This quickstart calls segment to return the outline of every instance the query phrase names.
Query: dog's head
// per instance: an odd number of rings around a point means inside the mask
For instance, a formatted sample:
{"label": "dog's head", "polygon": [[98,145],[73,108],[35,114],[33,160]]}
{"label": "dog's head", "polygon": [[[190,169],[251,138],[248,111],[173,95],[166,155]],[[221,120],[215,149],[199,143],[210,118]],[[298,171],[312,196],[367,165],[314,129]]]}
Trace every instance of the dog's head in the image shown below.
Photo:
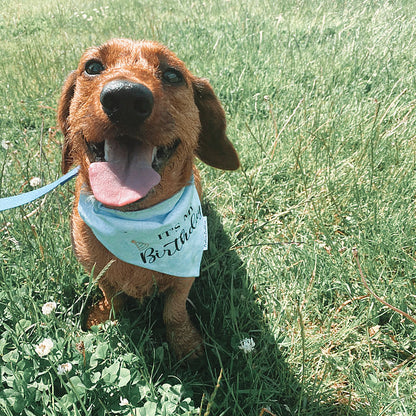
{"label": "dog's head", "polygon": [[194,154],[209,165],[220,169],[233,170],[239,168],[239,159],[233,146],[225,134],[225,113],[207,80],[193,76],[181,61],[168,49],[155,42],[136,42],[124,39],[114,39],[97,48],[88,49],[82,57],[77,70],[70,74],[63,88],[58,111],[58,120],[65,138],[63,148],[62,169],[65,174],[73,163],[81,165],[81,174],[97,199],[108,206],[117,207],[131,206],[164,188],[168,189],[171,183],[184,184],[190,178]]}

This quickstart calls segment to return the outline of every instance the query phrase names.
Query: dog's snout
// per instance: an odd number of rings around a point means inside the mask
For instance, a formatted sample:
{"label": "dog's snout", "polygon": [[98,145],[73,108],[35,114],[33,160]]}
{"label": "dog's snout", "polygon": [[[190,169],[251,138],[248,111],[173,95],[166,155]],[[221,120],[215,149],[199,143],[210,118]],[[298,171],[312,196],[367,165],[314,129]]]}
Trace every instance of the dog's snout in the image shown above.
{"label": "dog's snout", "polygon": [[100,95],[100,100],[103,110],[112,122],[128,126],[134,126],[143,122],[149,117],[152,112],[154,103],[153,95],[149,88],[142,84],[133,82],[126,80],[113,80],[106,84],[103,88]]}

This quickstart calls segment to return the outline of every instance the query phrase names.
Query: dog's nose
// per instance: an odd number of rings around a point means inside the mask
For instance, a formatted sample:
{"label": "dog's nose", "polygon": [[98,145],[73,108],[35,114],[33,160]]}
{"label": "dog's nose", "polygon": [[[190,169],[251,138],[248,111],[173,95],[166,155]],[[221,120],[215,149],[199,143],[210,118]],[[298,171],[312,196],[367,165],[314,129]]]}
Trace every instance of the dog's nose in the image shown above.
{"label": "dog's nose", "polygon": [[135,126],[143,122],[149,117],[152,112],[154,103],[153,95],[149,88],[142,84],[131,82],[127,80],[113,80],[104,85],[100,95],[100,100],[103,110],[112,122],[128,126]]}

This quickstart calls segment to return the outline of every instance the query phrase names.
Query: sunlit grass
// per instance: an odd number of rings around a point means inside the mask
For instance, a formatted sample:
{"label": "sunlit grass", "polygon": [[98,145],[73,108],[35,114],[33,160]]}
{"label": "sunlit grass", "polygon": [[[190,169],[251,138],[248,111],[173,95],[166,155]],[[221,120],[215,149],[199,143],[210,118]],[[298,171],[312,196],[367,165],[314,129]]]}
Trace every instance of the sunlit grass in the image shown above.
{"label": "sunlit grass", "polygon": [[[59,176],[61,134],[56,131],[55,110],[62,82],[76,64],[82,51],[111,37],[149,38],[161,41],[177,53],[196,75],[209,78],[227,112],[228,134],[239,152],[243,167],[236,173],[223,173],[197,163],[203,172],[205,211],[209,216],[210,248],[190,297],[196,309],[190,308],[206,340],[206,355],[199,368],[180,366],[165,344],[160,301],[156,298],[123,314],[118,325],[87,333],[81,330],[82,312],[96,295],[91,280],[77,263],[70,249],[69,218],[72,200],[72,183],[28,206],[0,214],[1,243],[0,248],[0,415],[51,415],[180,414],[245,415],[354,415],[412,415],[416,413],[415,368],[416,329],[414,324],[370,297],[362,284],[351,250],[356,246],[367,281],[378,296],[411,315],[415,316],[415,153],[416,148],[415,85],[415,4],[404,1],[393,3],[369,1],[350,3],[308,0],[295,2],[253,1],[160,2],[140,1],[3,1],[0,15],[0,196],[31,190],[30,179],[37,176],[47,183]],[[46,337],[55,343],[49,355],[40,358],[34,348]],[[49,316],[42,315],[42,304],[55,300],[58,308]],[[256,343],[253,351],[245,354],[238,346],[247,337]],[[58,364],[72,363],[71,372],[58,375]],[[212,395],[221,372],[220,388]]]}

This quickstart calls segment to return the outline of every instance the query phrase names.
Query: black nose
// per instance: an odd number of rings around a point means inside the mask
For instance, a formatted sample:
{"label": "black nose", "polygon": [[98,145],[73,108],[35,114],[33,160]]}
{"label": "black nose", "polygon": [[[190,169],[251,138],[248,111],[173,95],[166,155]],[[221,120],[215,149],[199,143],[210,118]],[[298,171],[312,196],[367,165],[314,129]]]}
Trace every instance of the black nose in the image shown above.
{"label": "black nose", "polygon": [[143,122],[149,117],[152,112],[154,102],[152,92],[145,85],[138,83],[134,83],[127,80],[113,80],[106,84],[103,88],[100,95],[100,100],[103,110],[112,122],[123,125],[127,127],[134,127]]}

